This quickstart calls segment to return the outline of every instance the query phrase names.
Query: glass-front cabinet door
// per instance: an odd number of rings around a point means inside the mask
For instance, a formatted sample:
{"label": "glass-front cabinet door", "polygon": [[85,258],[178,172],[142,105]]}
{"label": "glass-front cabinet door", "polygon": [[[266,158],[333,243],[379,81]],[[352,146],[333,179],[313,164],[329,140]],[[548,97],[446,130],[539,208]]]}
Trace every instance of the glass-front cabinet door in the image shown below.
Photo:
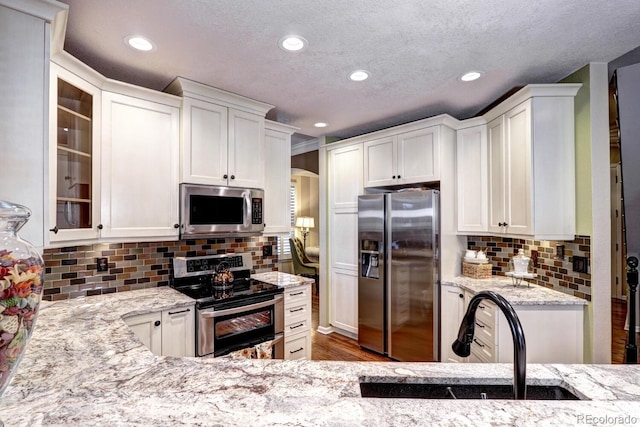
{"label": "glass-front cabinet door", "polygon": [[99,190],[98,186],[99,172],[99,141],[100,93],[99,89],[62,68],[52,64],[51,77],[51,93],[52,103],[50,124],[51,128],[50,140],[51,154],[50,194],[51,204],[49,239],[53,242],[97,238],[99,233],[99,221],[97,216],[99,212]]}

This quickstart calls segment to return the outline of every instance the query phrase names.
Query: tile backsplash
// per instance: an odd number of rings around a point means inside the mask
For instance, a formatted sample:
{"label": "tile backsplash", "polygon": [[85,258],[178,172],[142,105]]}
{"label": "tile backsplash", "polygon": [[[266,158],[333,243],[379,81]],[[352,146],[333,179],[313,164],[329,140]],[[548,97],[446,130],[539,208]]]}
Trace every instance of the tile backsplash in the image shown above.
{"label": "tile backsplash", "polygon": [[[579,297],[591,301],[590,249],[590,236],[578,236],[572,241],[545,241],[486,236],[468,236],[467,247],[472,250],[482,250],[487,252],[487,256],[493,265],[493,275],[504,275],[508,271],[509,259],[516,255],[519,249],[524,249],[525,255],[532,257],[532,251],[538,251],[538,266],[533,268],[538,277],[533,280],[536,284]],[[587,273],[573,271],[574,256],[585,257]],[[564,246],[558,250],[557,245]],[[562,249],[564,253],[562,257]]]}
{"label": "tile backsplash", "polygon": [[[170,278],[170,258],[177,256],[199,256],[231,252],[238,253],[251,252],[253,260],[253,273],[265,272],[277,270],[277,237],[261,237],[169,241],[159,242],[105,243],[49,249],[45,250],[43,256],[45,263],[45,282],[43,299],[51,301],[168,285]],[[106,272],[97,272],[97,258],[107,258],[108,265]],[[272,256],[263,257],[263,246],[272,246],[271,251]]]}

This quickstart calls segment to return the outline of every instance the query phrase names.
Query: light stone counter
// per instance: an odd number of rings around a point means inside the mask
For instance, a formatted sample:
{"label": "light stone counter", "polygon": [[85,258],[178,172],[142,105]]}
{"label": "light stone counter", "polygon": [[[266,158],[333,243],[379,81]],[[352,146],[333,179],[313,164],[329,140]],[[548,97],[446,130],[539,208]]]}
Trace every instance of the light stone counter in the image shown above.
{"label": "light stone counter", "polygon": [[475,279],[467,277],[460,276],[442,280],[442,286],[455,286],[460,287],[474,293],[482,291],[493,291],[504,296],[512,305],[586,305],[587,301],[577,297],[531,283],[528,287],[523,281],[519,286],[514,286],[511,278],[508,277],[496,276],[486,279]]}
{"label": "light stone counter", "polygon": [[308,284],[315,284],[314,279],[296,275],[276,271],[272,272],[252,274],[251,278],[263,281],[269,283],[277,285],[284,288],[291,288]]}
{"label": "light stone counter", "polygon": [[[121,319],[125,316],[187,305],[189,300],[174,290],[164,287],[43,304],[34,335],[17,374],[0,401],[0,417],[8,427],[48,425],[69,426],[105,425],[124,426],[160,426],[191,425],[214,426],[478,426],[622,424],[621,419],[640,423],[640,367],[624,365],[528,365],[528,384],[561,384],[588,401],[548,401],[376,399],[359,397],[359,378],[393,381],[425,382],[441,380],[465,382],[477,381],[508,384],[512,383],[512,366],[508,364],[480,364],[295,361],[179,358],[155,356],[139,342]],[[608,417],[606,422],[588,417]]]}

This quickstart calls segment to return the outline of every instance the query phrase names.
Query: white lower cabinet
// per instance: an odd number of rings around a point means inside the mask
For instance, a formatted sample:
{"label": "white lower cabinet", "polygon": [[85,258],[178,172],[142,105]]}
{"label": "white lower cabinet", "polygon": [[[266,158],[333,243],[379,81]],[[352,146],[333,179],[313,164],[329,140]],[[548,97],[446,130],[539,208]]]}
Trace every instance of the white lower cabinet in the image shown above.
{"label": "white lower cabinet", "polygon": [[161,312],[153,312],[124,318],[125,322],[134,333],[139,340],[154,354],[158,355],[162,355],[162,331]]}
{"label": "white lower cabinet", "polygon": [[463,316],[464,316],[465,302],[463,291],[457,287],[443,286],[441,289],[441,329],[440,333],[441,338],[440,361],[445,362],[461,362],[463,358],[455,354],[452,349],[452,345],[457,337],[460,324]]}
{"label": "white lower cabinet", "polygon": [[[527,363],[564,363],[568,364],[583,363],[583,327],[584,305],[574,305],[550,304],[548,305],[513,305],[524,331],[526,346]],[[476,312],[474,338],[471,347],[471,354],[466,360],[471,363],[513,363],[513,340],[509,324],[499,308],[489,300],[482,300]],[[474,293],[464,290],[465,310]],[[443,290],[443,308],[447,293]],[[455,289],[455,287],[443,287],[443,289]],[[443,323],[443,331],[447,328]],[[445,321],[451,321],[451,316]]]}
{"label": "white lower cabinet", "polygon": [[195,356],[195,312],[194,307],[183,307],[170,310],[165,310],[161,312],[162,322],[162,356],[175,356],[177,357]]}
{"label": "white lower cabinet", "polygon": [[284,358],[288,360],[311,359],[311,320],[312,306],[311,295],[312,291],[311,284],[307,284],[299,286],[285,289],[284,296],[284,308],[285,312],[284,319],[285,327],[284,336],[285,344],[284,353]]}
{"label": "white lower cabinet", "polygon": [[188,306],[174,309],[142,314],[124,318],[125,322],[143,344],[155,355],[182,357],[193,357],[195,353],[195,306]]}

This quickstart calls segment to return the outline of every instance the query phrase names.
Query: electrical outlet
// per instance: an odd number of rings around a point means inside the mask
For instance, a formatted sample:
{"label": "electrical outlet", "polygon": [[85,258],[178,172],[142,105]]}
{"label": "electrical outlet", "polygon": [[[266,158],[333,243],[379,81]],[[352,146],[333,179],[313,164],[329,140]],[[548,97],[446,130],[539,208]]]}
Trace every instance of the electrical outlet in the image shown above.
{"label": "electrical outlet", "polygon": [[563,260],[565,255],[565,249],[564,245],[562,245],[558,244],[556,247],[556,258],[560,260]]}
{"label": "electrical outlet", "polygon": [[108,271],[108,258],[104,257],[102,258],[97,258],[96,264],[97,272],[104,272]]}
{"label": "electrical outlet", "polygon": [[531,259],[534,267],[537,268],[539,267],[538,260],[539,255],[538,251],[534,250],[531,250]]}
{"label": "electrical outlet", "polygon": [[262,253],[263,257],[267,257],[272,256],[272,246],[270,245],[266,245],[262,247]]}
{"label": "electrical outlet", "polygon": [[574,272],[583,273],[588,273],[588,261],[587,257],[577,256],[573,256],[573,261],[572,259],[573,266],[573,270]]}

